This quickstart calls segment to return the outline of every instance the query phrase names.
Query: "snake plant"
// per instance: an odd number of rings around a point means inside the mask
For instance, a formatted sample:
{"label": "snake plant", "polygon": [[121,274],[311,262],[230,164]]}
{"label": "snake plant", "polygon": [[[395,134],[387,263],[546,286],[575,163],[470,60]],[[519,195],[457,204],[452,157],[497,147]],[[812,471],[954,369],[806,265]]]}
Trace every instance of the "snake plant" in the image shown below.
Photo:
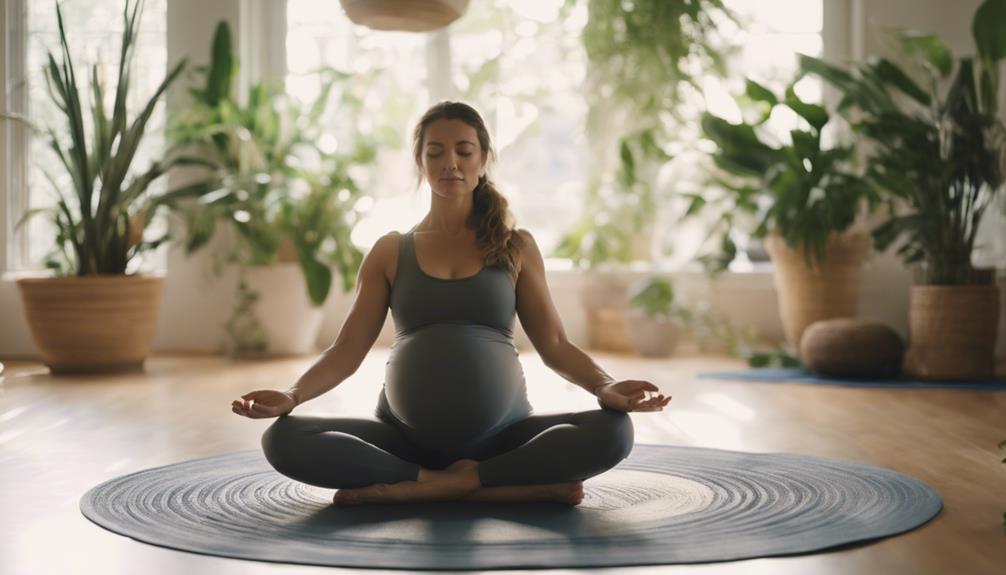
{"label": "snake plant", "polygon": [[127,263],[141,252],[157,247],[166,237],[151,241],[142,241],[142,230],[152,217],[157,203],[147,192],[150,184],[174,165],[186,162],[187,158],[171,150],[141,173],[133,174],[135,156],[156,104],[185,66],[184,60],[172,68],[137,115],[130,120],[127,116],[127,101],[143,1],[131,2],[126,0],[123,12],[124,29],[119,54],[118,75],[111,115],[105,106],[106,87],[99,77],[97,64],[90,69],[90,106],[85,105],[74,67],[59,4],[56,8],[60,42],[58,59],[49,50],[44,71],[49,96],[59,111],[62,124],[39,127],[22,117],[5,115],[28,123],[36,133],[43,136],[72,182],[71,190],[65,190],[48,170],[43,171],[57,194],[56,206],[29,209],[17,223],[19,228],[35,215],[48,214],[57,231],[54,249],[47,259],[46,266],[62,275],[126,274]]}

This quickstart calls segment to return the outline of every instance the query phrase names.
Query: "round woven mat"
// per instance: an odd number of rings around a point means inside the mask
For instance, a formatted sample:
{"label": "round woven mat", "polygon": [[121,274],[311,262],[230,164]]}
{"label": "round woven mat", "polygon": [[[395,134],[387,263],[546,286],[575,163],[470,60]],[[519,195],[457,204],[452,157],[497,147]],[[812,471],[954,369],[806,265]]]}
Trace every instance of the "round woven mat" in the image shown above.
{"label": "round woven mat", "polygon": [[473,569],[637,565],[706,562],[802,553],[901,533],[925,523],[940,511],[943,502],[935,490],[914,478],[886,469],[851,462],[785,453],[754,454],[713,449],[637,444],[630,456],[612,470],[584,482],[585,498],[576,508],[550,503],[496,503],[452,502],[335,507],[330,504],[334,491],[297,483],[273,471],[258,450],[230,453],[137,472],[99,484],[82,496],[81,509],[86,518],[111,531],[154,545],[204,554],[256,560],[345,567],[424,569]]}

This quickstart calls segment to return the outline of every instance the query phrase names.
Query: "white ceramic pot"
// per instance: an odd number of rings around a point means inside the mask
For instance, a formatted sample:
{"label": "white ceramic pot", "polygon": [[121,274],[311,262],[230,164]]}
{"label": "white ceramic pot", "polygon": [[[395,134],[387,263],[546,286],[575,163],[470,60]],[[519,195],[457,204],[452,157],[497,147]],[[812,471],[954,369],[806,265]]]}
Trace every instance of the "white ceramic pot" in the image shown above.
{"label": "white ceramic pot", "polygon": [[323,319],[323,307],[315,307],[311,304],[302,270],[298,263],[279,263],[267,266],[256,266],[246,269],[245,276],[248,287],[259,295],[254,305],[255,316],[267,336],[266,353],[270,355],[310,354],[318,351],[315,344]]}

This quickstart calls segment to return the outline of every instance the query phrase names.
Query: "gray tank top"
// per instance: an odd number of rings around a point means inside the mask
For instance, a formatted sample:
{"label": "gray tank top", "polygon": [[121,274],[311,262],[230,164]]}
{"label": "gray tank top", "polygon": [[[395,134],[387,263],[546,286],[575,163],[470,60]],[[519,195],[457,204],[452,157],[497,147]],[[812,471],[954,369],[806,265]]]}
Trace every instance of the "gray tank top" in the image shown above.
{"label": "gray tank top", "polygon": [[391,289],[390,306],[397,333],[400,336],[434,323],[455,322],[478,324],[496,329],[507,336],[512,338],[516,307],[516,296],[510,274],[504,268],[484,266],[476,275],[463,278],[447,279],[430,276],[420,268],[415,253],[414,235],[412,231],[400,236],[396,277]]}
{"label": "gray tank top", "polygon": [[376,411],[377,416],[395,423],[416,443],[456,458],[465,453],[474,453],[480,444],[505,427],[528,416],[533,409],[528,400],[524,376],[512,336],[516,310],[516,294],[510,275],[502,268],[484,266],[477,274],[465,278],[445,279],[429,276],[420,268],[416,259],[413,233],[400,235],[396,276],[391,288],[390,305],[397,333],[386,367],[385,381]]}

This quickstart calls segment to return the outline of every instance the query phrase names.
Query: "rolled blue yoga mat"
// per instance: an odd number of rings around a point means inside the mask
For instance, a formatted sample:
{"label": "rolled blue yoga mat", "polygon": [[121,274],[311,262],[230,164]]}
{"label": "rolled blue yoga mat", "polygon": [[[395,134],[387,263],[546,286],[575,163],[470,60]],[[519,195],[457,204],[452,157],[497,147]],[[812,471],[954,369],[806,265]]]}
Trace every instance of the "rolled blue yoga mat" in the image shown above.
{"label": "rolled blue yoga mat", "polygon": [[555,503],[498,503],[452,502],[332,507],[332,491],[297,483],[273,471],[258,450],[229,453],[136,472],[104,482],[82,495],[81,512],[97,525],[142,542],[195,553],[253,560],[331,566],[397,569],[487,569],[620,566],[711,562],[812,552],[898,534],[924,524],[939,513],[943,503],[937,491],[922,482],[892,470],[846,461],[789,453],[749,453],[703,448],[637,444],[628,458],[612,470],[584,481],[585,501],[575,508]]}
{"label": "rolled blue yoga mat", "polygon": [[800,368],[789,368],[779,369],[759,368],[745,370],[714,372],[704,372],[697,375],[698,379],[708,379],[765,382],[821,384],[851,387],[892,388],[941,389],[977,390],[986,391],[1006,391],[1006,380],[1000,379],[984,381],[925,381],[906,378],[892,379],[859,379],[828,377]]}

